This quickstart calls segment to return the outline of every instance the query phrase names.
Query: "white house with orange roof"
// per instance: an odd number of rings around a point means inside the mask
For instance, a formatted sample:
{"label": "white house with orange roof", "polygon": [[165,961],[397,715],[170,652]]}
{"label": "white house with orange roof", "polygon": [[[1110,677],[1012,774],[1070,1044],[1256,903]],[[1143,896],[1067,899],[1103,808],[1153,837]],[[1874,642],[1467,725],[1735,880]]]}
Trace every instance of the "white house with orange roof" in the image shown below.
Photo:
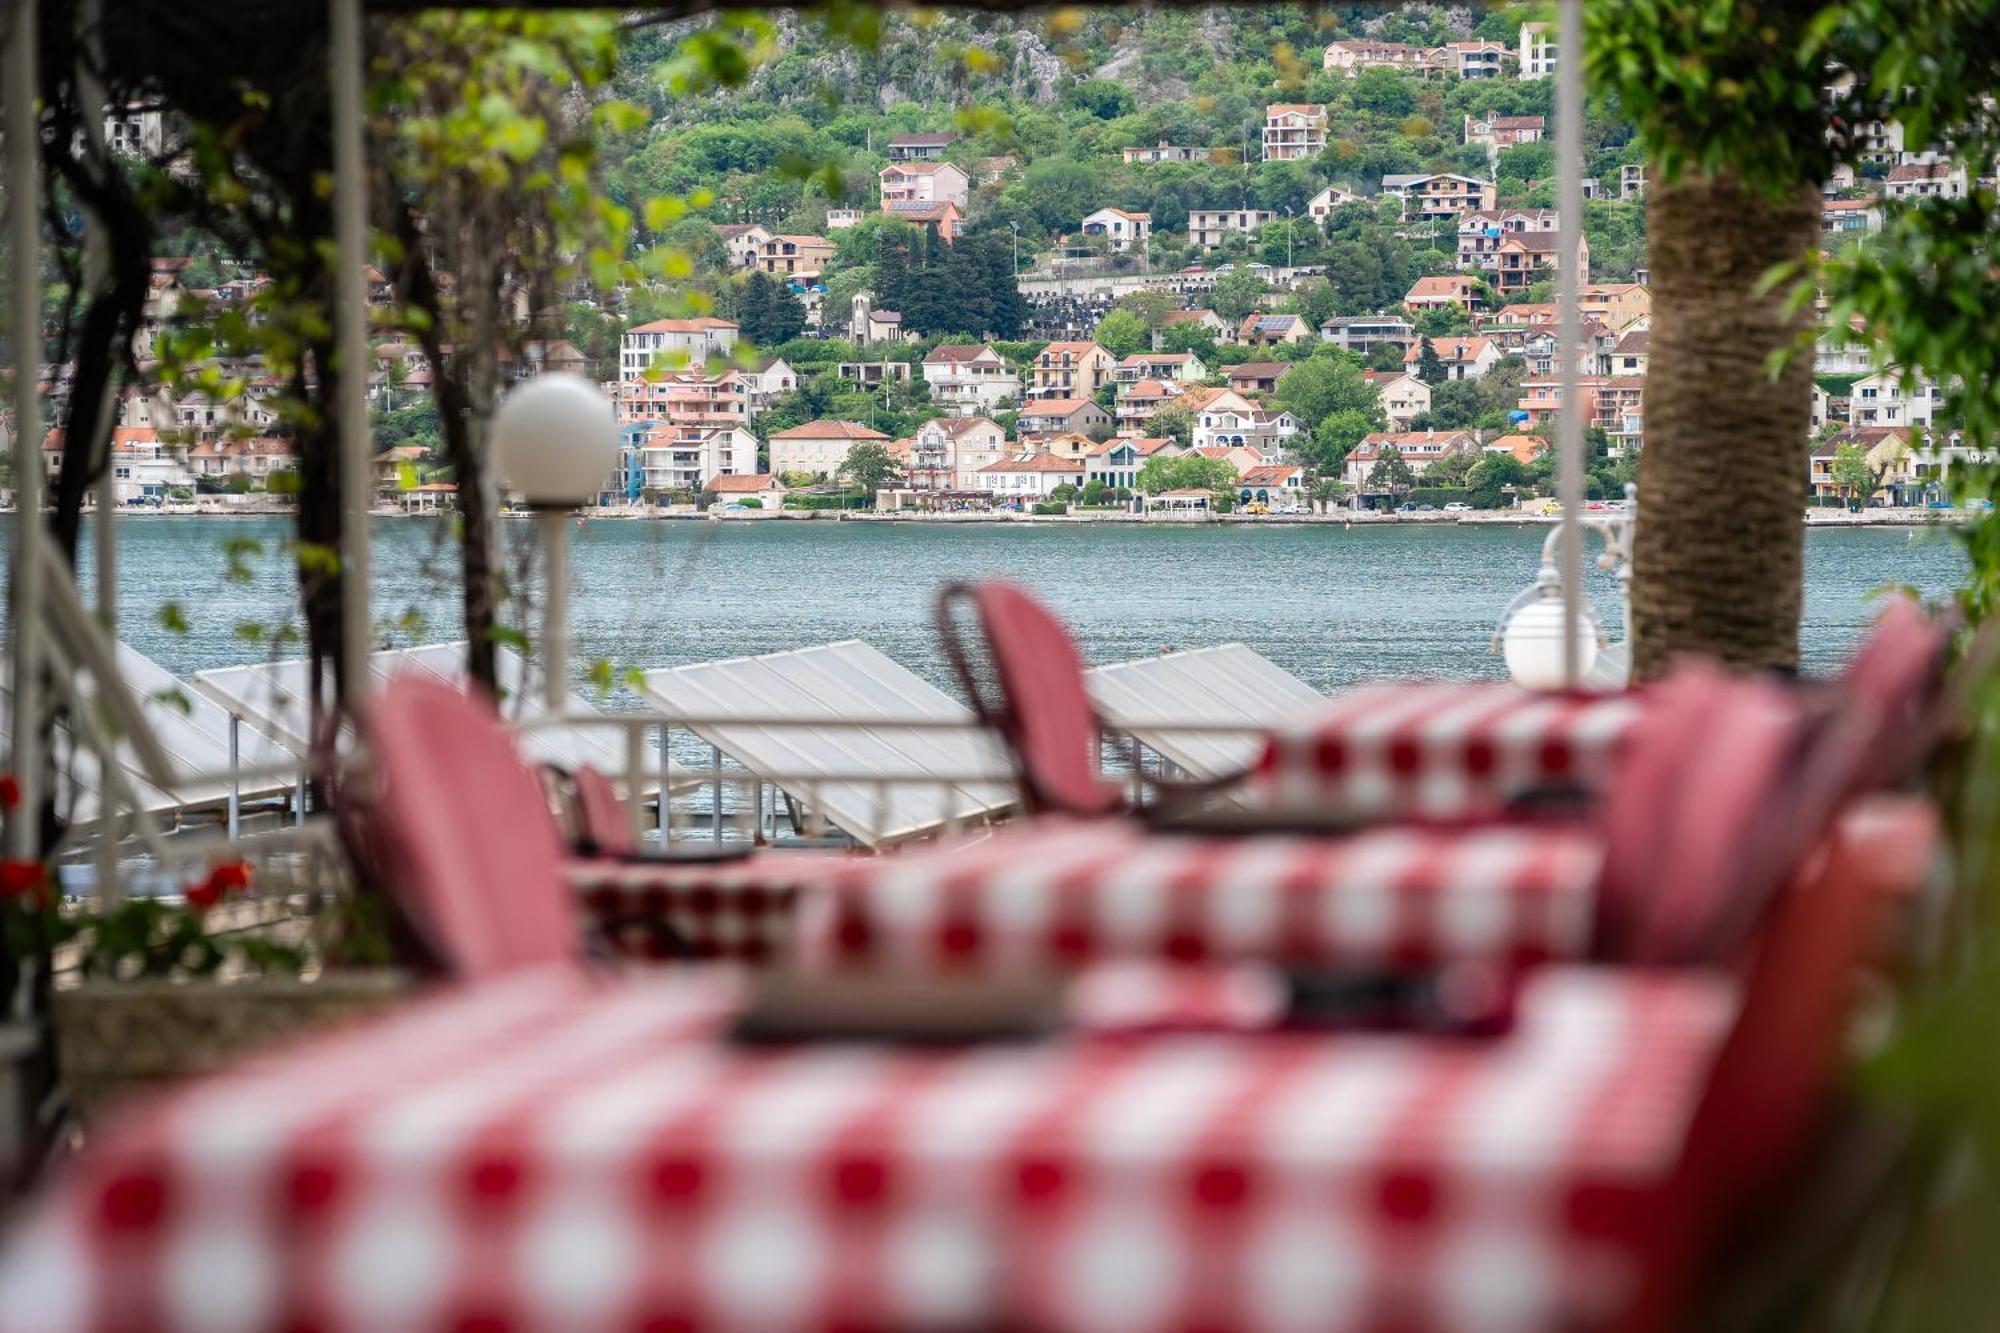
{"label": "white house with orange roof", "polygon": [[1063,457],[1047,452],[1036,451],[1023,453],[988,465],[976,474],[976,489],[989,492],[997,502],[1014,501],[1029,503],[1045,500],[1060,486],[1069,485],[1080,489],[1085,483],[1088,468],[1081,459]]}
{"label": "white house with orange roof", "polygon": [[621,335],[619,377],[622,381],[640,378],[656,366],[664,370],[703,366],[712,357],[726,357],[733,348],[741,328],[734,322],[716,317],[705,316],[681,319],[659,319],[635,326]]}
{"label": "white house with orange roof", "polygon": [[1446,378],[1454,380],[1475,380],[1483,377],[1502,357],[1502,352],[1490,337],[1475,336],[1439,336],[1420,340],[1405,352],[1404,369],[1414,371],[1421,363],[1423,346],[1426,340],[1445,367]]}
{"label": "white house with orange roof", "polygon": [[[155,499],[164,500],[172,489],[194,487],[195,477],[191,463],[184,464],[177,449],[163,443],[154,427],[114,427],[109,459],[115,497],[119,503]],[[64,431],[59,428],[48,431],[42,453],[51,481],[59,474]]]}
{"label": "white house with orange roof", "polygon": [[1364,377],[1377,391],[1385,416],[1394,429],[1406,429],[1414,418],[1430,410],[1432,398],[1430,387],[1408,371],[1386,371],[1370,370],[1364,372]]}
{"label": "white house with orange roof", "polygon": [[1017,416],[1016,429],[1021,436],[1073,433],[1086,435],[1095,430],[1108,430],[1114,425],[1112,415],[1090,398],[1037,398],[1026,404]]}
{"label": "white house with orange roof", "polygon": [[1181,446],[1173,438],[1120,436],[1097,444],[1086,457],[1086,480],[1099,482],[1108,487],[1130,489],[1135,485],[1137,474],[1149,459],[1157,455],[1173,457],[1182,452]]}
{"label": "white house with orange roof", "polygon": [[1179,382],[1195,382],[1207,377],[1208,369],[1197,354],[1190,352],[1139,352],[1122,359],[1113,370],[1112,380],[1118,384],[1135,383],[1142,380],[1155,380]]}
{"label": "white house with orange roof", "polygon": [[1122,432],[1138,431],[1163,407],[1182,396],[1182,388],[1176,382],[1147,379],[1120,385],[1115,406],[1115,427]]}
{"label": "white house with orange roof", "polygon": [[1358,492],[1367,487],[1369,475],[1390,449],[1394,449],[1415,474],[1431,464],[1451,456],[1478,448],[1476,436],[1470,431],[1381,432],[1368,435],[1347,454],[1340,479]]}
{"label": "white house with orange roof", "polygon": [[754,500],[765,509],[778,509],[788,490],[775,475],[764,473],[718,475],[708,478],[701,491],[716,505],[741,504],[746,501]]}
{"label": "white house with orange roof", "polygon": [[[627,494],[635,490],[669,491],[676,490],[698,491],[715,477],[755,473],[758,446],[755,436],[741,426],[705,426],[663,422],[646,431],[630,454]],[[629,484],[634,475],[638,485]]]}
{"label": "white house with orange roof", "polygon": [[771,434],[769,441],[769,465],[772,472],[780,474],[794,472],[831,476],[838,471],[855,445],[866,442],[887,445],[889,437],[884,433],[851,421],[818,420]]}
{"label": "white house with orange roof", "polygon": [[1084,217],[1081,224],[1082,235],[1104,237],[1114,251],[1124,252],[1136,246],[1143,247],[1152,233],[1152,221],[1150,213],[1129,211],[1114,207],[1104,207]]}
{"label": "white house with orange roof", "polygon": [[1484,306],[1479,279],[1466,275],[1450,274],[1420,277],[1407,292],[1403,303],[1405,308],[1414,312],[1451,306],[1455,306],[1471,314]]}
{"label": "white house with orange roof", "polygon": [[1339,185],[1328,185],[1308,201],[1306,212],[1315,222],[1324,223],[1336,209],[1347,203],[1362,202],[1364,197]]}
{"label": "white house with orange roof", "polygon": [[1290,464],[1266,464],[1254,467],[1242,473],[1239,479],[1238,500],[1242,503],[1260,503],[1276,507],[1290,508],[1301,504],[1305,497],[1303,468]]}
{"label": "white house with orange roof", "polygon": [[910,161],[891,163],[878,173],[881,203],[885,211],[891,211],[896,204],[930,204],[951,203],[962,211],[968,206],[970,179],[965,171],[953,163],[941,161]]}
{"label": "white house with orange roof", "polygon": [[992,346],[983,344],[940,344],[926,355],[920,369],[934,401],[963,413],[987,412],[1020,400],[1022,389],[1020,378]]}
{"label": "white house with orange roof", "polygon": [[1261,406],[1236,390],[1219,390],[1195,407],[1195,421],[1191,442],[1196,448],[1241,447],[1254,452],[1262,462],[1277,461],[1301,428],[1299,420],[1288,411]]}

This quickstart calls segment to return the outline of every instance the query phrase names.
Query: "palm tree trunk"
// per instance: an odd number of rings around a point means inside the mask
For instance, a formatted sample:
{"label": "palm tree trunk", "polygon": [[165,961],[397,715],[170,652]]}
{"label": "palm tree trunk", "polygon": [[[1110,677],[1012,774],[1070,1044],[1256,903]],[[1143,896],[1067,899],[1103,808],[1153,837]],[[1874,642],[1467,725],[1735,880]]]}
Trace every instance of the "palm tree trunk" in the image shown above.
{"label": "palm tree trunk", "polygon": [[1809,348],[1793,357],[1774,381],[1766,368],[1769,353],[1795,344],[1810,322],[1810,309],[1787,315],[1783,288],[1760,296],[1757,286],[1772,266],[1806,256],[1819,240],[1819,192],[1808,184],[1777,198],[1727,178],[1688,178],[1654,191],[1649,216],[1653,310],[1631,592],[1634,678],[1657,678],[1679,654],[1704,654],[1741,667],[1797,670],[1803,570],[1802,508],[1806,492],[1813,364]]}

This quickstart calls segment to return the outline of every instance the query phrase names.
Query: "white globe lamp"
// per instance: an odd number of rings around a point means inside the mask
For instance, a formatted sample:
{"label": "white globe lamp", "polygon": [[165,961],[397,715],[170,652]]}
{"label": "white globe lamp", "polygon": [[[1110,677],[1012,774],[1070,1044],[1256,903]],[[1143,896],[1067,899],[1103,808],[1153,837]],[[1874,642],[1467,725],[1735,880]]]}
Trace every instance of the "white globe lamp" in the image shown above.
{"label": "white globe lamp", "polygon": [[504,397],[492,420],[490,438],[495,464],[502,479],[534,508],[573,509],[595,500],[620,457],[618,430],[610,401],[595,385],[575,374],[549,373],[527,380]]}
{"label": "white globe lamp", "polygon": [[610,401],[595,385],[574,374],[550,373],[530,379],[509,393],[495,412],[488,440],[499,476],[537,511],[541,522],[546,569],[543,658],[544,703],[554,713],[562,710],[567,690],[567,514],[595,500],[617,465],[620,451],[617,425]]}
{"label": "white globe lamp", "polygon": [[[1513,611],[1500,632],[1502,654],[1513,681],[1525,689],[1552,690],[1567,686],[1564,658],[1564,604],[1559,592],[1546,588]],[[1581,608],[1575,625],[1576,669],[1579,680],[1591,670],[1598,652],[1598,628],[1594,617],[1587,608]]]}

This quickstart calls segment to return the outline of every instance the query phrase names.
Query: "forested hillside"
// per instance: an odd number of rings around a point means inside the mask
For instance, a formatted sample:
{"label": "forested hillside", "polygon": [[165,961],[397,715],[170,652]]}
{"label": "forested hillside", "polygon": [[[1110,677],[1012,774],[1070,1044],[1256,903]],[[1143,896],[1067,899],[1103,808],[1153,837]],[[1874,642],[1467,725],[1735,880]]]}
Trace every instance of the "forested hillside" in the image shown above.
{"label": "forested hillside", "polygon": [[[1308,199],[1330,183],[1372,198],[1386,173],[1453,171],[1497,179],[1501,205],[1553,205],[1553,151],[1547,142],[1488,152],[1462,142],[1466,115],[1552,115],[1552,81],[1428,79],[1394,70],[1367,70],[1352,79],[1321,69],[1327,42],[1354,36],[1424,45],[1479,38],[1512,45],[1531,6],[1312,7],[1086,9],[1027,15],[884,15],[854,6],[817,19],[788,15],[754,27],[642,26],[627,34],[617,91],[651,110],[654,120],[619,146],[607,187],[624,203],[704,189],[714,204],[663,229],[657,239],[685,248],[722,310],[733,313],[741,283],[731,284],[715,225],[756,221],[777,232],[830,236],[841,256],[828,274],[828,309],[837,312],[873,279],[876,176],[891,136],[918,131],[959,134],[944,155],[972,177],[967,229],[1017,241],[1022,269],[1105,205],[1151,214],[1155,235],[1144,264],[1176,267],[1203,257],[1185,243],[1190,208],[1251,207],[1302,218]],[[1373,211],[1350,207],[1324,228],[1277,221],[1257,239],[1235,238],[1220,256],[1326,265],[1330,293],[1320,304],[1343,314],[1396,303],[1416,276],[1451,270],[1452,237],[1397,228]],[[1596,280],[1627,280],[1644,261],[1643,206],[1606,200],[1588,205],[1586,223]],[[1330,119],[1327,149],[1313,161],[1261,162],[1258,135],[1270,102],[1325,103]],[[1588,173],[1608,182],[1641,154],[1614,106],[1594,105],[1585,130]],[[737,87],[683,86],[689,43],[709,43],[721,30],[751,57]],[[1214,150],[1213,162],[1126,164],[1121,149],[1165,142]],[[828,231],[829,206],[872,210],[862,227]],[[610,329],[572,331],[600,352]]]}

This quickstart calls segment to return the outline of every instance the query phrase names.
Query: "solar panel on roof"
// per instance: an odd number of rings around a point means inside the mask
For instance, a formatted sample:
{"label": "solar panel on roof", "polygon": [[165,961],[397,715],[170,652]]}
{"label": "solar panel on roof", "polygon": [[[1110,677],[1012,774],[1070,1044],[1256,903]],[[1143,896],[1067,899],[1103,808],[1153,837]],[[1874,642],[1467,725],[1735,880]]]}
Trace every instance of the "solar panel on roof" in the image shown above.
{"label": "solar panel on roof", "polygon": [[[1011,765],[994,739],[976,728],[971,710],[862,641],[851,640],[809,648],[645,672],[641,692],[668,711],[721,720],[687,725],[689,730],[752,772],[770,776],[775,786],[816,808],[827,820],[865,846],[883,845],[1010,808],[1017,799]],[[963,722],[966,731],[902,730],[866,724],[911,719]],[[758,721],[775,717],[825,725],[763,726]]]}

